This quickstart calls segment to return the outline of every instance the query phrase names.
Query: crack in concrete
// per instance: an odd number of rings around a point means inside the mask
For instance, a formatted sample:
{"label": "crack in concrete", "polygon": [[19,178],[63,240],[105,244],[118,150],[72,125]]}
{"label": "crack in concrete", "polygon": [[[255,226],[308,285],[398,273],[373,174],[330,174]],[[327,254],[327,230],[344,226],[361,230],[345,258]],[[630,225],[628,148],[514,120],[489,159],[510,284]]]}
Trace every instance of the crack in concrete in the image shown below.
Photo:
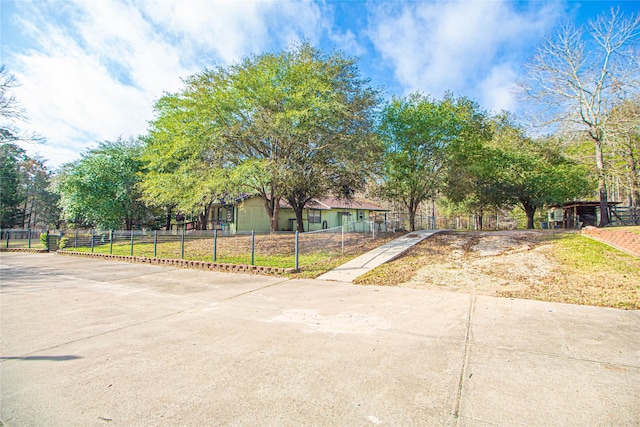
{"label": "crack in concrete", "polygon": [[460,407],[464,383],[464,379],[466,374],[466,369],[470,355],[470,335],[473,313],[475,306],[476,296],[472,294],[467,321],[465,341],[465,345],[460,374],[454,414],[455,425],[458,425]]}
{"label": "crack in concrete", "polygon": [[[62,347],[66,345],[87,340],[93,338],[105,335],[126,329],[169,317],[189,311],[188,309],[179,311],[152,318],[122,326],[114,329],[112,329],[95,334],[79,338],[54,345],[49,347],[43,348],[36,350],[17,356],[21,358],[36,354],[41,352],[58,348]],[[0,363],[3,363],[10,359],[2,359]]]}
{"label": "crack in concrete", "polygon": [[274,283],[263,286],[235,295],[226,298],[221,301],[226,301],[240,297],[248,294],[278,285],[289,281],[289,279],[285,279]]}

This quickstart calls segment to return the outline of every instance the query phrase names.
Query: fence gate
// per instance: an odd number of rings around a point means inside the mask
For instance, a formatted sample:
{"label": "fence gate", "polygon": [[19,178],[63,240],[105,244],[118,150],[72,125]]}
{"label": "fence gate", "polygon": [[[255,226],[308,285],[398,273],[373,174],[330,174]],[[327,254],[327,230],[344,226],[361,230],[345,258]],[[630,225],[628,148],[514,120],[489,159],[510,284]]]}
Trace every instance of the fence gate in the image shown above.
{"label": "fence gate", "polygon": [[60,236],[57,234],[48,234],[47,239],[47,247],[46,247],[48,252],[54,252],[58,250],[59,250],[59,246]]}

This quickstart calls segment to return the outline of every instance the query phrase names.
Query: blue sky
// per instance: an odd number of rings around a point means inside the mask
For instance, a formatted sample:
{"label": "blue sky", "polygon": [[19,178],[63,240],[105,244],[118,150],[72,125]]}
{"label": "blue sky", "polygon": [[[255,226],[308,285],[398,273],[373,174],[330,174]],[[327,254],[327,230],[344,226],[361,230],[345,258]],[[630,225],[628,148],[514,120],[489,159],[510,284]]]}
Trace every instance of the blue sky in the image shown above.
{"label": "blue sky", "polygon": [[40,154],[52,168],[78,158],[83,151],[101,141],[143,134],[153,116],[152,105],[164,92],[180,90],[182,79],[209,66],[230,64],[249,54],[281,50],[293,42],[304,39],[326,50],[337,48],[360,58],[359,68],[374,86],[382,87],[387,97],[418,91],[439,98],[447,91],[475,99],[486,109],[494,111],[505,109],[521,114],[523,106],[512,89],[522,75],[522,65],[545,36],[551,35],[565,24],[581,24],[614,6],[632,14],[640,11],[640,1],[520,1],[498,0],[430,1],[274,1],[158,0],[116,1],[105,0],[17,1],[1,0],[1,61],[21,84],[14,92],[29,117],[29,123],[19,126],[42,134],[47,142],[41,145],[24,145],[30,155]]}

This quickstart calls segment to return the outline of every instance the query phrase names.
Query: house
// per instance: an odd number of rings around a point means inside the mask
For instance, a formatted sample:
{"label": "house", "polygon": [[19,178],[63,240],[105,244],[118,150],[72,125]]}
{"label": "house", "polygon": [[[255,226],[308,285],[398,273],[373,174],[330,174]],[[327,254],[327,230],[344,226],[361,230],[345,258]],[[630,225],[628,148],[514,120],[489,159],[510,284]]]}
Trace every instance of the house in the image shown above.
{"label": "house", "polygon": [[[304,231],[312,231],[337,227],[350,223],[365,221],[374,221],[379,224],[385,221],[385,214],[388,210],[372,202],[362,199],[341,199],[332,197],[311,200],[303,212]],[[270,231],[270,222],[264,207],[264,200],[259,195],[244,195],[232,200],[221,200],[213,204],[210,210],[210,221],[216,229],[226,230],[239,232],[244,231],[253,231],[266,232]],[[288,203],[281,201],[279,207],[278,231],[295,231],[297,227],[297,221],[294,211]]]}

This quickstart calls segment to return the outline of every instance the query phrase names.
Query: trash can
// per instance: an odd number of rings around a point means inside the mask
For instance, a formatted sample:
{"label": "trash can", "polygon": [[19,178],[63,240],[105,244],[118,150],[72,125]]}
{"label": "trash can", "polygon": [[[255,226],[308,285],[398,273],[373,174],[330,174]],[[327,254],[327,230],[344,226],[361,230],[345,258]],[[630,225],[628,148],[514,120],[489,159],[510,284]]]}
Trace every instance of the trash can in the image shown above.
{"label": "trash can", "polygon": [[548,222],[541,222],[541,229],[549,229],[549,225]]}

